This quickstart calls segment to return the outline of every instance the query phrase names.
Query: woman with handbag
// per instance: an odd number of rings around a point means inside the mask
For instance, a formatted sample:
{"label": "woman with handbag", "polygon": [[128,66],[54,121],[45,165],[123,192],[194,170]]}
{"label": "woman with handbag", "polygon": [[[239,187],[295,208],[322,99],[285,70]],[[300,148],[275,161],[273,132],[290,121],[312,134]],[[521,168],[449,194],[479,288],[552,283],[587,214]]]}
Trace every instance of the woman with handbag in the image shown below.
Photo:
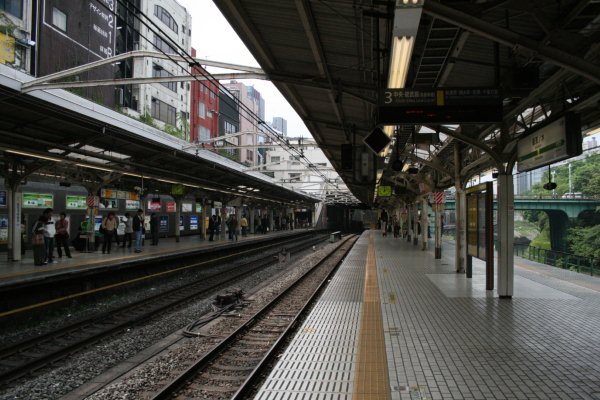
{"label": "woman with handbag", "polygon": [[32,231],[32,245],[34,260],[34,265],[39,266],[47,264],[47,254],[44,237],[45,228],[47,221],[47,216],[40,216],[38,220],[34,225]]}

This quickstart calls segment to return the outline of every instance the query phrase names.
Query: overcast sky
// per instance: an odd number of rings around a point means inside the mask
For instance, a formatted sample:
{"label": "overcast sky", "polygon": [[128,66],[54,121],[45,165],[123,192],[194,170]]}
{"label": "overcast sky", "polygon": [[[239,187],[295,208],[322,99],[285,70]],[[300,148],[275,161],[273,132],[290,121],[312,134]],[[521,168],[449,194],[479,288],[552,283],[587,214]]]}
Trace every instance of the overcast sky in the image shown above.
{"label": "overcast sky", "polygon": [[[198,58],[204,58],[212,60],[259,67],[257,62],[211,0],[178,0],[190,13],[192,17],[192,46],[196,49]],[[269,123],[276,116],[285,118],[288,122],[288,135],[293,137],[302,136],[306,137],[310,135],[301,119],[271,82],[257,80],[242,81],[248,85],[254,85],[265,100],[265,118]],[[219,70],[209,70],[214,73]]]}

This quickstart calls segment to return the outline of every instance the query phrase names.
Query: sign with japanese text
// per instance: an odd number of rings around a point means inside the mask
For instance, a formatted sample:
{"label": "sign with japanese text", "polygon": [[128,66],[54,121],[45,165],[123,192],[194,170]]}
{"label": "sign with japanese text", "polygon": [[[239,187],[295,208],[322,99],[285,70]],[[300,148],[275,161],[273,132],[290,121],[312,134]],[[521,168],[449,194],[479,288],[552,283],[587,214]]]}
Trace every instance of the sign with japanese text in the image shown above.
{"label": "sign with japanese text", "polygon": [[159,217],[159,232],[162,233],[168,233],[168,216],[164,216],[164,215]]}
{"label": "sign with japanese text", "polygon": [[169,212],[176,212],[176,203],[174,202],[167,202],[166,205],[166,211]]}
{"label": "sign with japanese text", "polygon": [[23,208],[53,208],[53,194],[27,193],[23,193]]}
{"label": "sign with japanese text", "polygon": [[499,88],[439,88],[422,90],[414,89],[385,89],[380,92],[379,101],[379,124],[424,123],[469,123],[497,122],[502,121],[502,98]]}
{"label": "sign with japanese text", "polygon": [[545,166],[561,160],[576,156],[582,153],[582,138],[580,118],[578,114],[568,113],[562,117],[551,122],[547,123],[528,134],[518,141],[517,146],[517,168],[519,172],[524,172]]}
{"label": "sign with japanese text", "polygon": [[83,210],[87,209],[88,205],[87,204],[87,198],[86,196],[82,196],[66,195],[66,209],[72,209],[76,210],[80,209]]}
{"label": "sign with japanese text", "polygon": [[191,215],[190,218],[190,230],[197,230],[198,228],[198,216],[196,215]]}
{"label": "sign with japanese text", "polygon": [[0,63],[5,64],[11,64],[15,62],[15,38],[0,32]]}

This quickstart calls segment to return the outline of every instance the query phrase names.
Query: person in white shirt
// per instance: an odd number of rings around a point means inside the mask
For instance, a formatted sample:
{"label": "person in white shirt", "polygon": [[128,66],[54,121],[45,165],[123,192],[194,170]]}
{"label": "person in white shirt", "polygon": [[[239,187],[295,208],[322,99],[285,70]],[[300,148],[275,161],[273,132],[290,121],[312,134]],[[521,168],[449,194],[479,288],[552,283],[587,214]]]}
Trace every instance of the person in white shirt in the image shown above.
{"label": "person in white shirt", "polygon": [[44,238],[47,256],[47,263],[50,264],[55,263],[53,258],[54,246],[54,238],[56,233],[56,229],[52,218],[53,208],[47,208],[44,212],[44,216],[46,217],[44,233]]}

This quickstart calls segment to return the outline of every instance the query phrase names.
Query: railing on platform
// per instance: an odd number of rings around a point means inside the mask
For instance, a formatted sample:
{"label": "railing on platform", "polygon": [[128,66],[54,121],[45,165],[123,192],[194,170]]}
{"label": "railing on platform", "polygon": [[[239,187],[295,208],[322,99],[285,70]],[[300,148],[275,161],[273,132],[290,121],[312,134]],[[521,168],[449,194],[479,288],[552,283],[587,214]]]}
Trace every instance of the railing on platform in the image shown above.
{"label": "railing on platform", "polygon": [[534,261],[553,266],[564,269],[567,269],[581,273],[588,273],[592,276],[596,275],[600,276],[600,260],[588,257],[580,256],[560,251],[544,249],[533,246],[515,246],[515,255]]}

